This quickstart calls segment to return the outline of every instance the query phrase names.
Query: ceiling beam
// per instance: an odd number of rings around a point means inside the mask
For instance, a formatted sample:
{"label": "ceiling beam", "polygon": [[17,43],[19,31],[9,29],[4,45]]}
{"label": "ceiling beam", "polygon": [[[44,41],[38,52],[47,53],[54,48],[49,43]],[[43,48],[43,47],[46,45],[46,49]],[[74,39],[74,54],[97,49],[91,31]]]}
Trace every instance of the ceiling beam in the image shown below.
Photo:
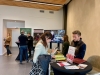
{"label": "ceiling beam", "polygon": [[17,1],[13,1],[9,0],[11,1],[5,0],[0,0],[0,5],[4,5],[15,6],[22,7],[35,8],[40,9],[51,10],[55,10],[56,11],[61,9],[63,7],[61,6],[56,6],[43,4],[34,3],[28,2]]}
{"label": "ceiling beam", "polygon": [[46,3],[57,4],[64,5],[65,4],[67,0],[30,0],[33,1]]}

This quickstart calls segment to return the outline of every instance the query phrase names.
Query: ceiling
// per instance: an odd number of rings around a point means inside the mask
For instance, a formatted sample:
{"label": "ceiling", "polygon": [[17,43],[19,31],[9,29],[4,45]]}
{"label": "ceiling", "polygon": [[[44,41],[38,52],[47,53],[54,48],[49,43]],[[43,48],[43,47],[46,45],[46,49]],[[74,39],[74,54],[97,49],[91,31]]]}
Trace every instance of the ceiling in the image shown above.
{"label": "ceiling", "polygon": [[63,6],[63,5],[68,3],[70,0],[0,0],[0,5],[4,5],[15,6],[22,7],[35,8],[39,9],[52,10],[56,11],[60,10]]}

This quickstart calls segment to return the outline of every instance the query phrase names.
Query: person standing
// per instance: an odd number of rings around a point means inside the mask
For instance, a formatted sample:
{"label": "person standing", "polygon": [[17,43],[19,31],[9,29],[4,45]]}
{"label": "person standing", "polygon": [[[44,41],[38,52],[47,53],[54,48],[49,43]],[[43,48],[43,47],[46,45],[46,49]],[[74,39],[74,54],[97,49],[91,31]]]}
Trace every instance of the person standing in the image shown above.
{"label": "person standing", "polygon": [[[43,69],[40,64],[39,61],[38,57],[40,56],[38,55],[49,54],[47,53],[48,43],[50,43],[50,42],[52,38],[52,34],[49,32],[45,32],[45,33],[41,35],[40,39],[36,45],[34,54],[33,59],[33,65],[31,70],[29,74],[30,75],[45,75],[43,73]],[[43,59],[42,58],[42,60],[43,60]]]}
{"label": "person standing", "polygon": [[19,41],[20,51],[20,64],[22,64],[22,57],[25,51],[25,54],[27,62],[28,62],[28,55],[27,51],[28,47],[27,49],[27,43],[28,41],[27,36],[24,35],[24,31],[21,31],[21,35],[18,37]]}
{"label": "person standing", "polygon": [[28,47],[29,53],[29,57],[31,57],[31,51],[33,47],[33,38],[29,32],[27,36],[29,37],[27,37],[28,39]]}
{"label": "person standing", "polygon": [[86,49],[86,45],[82,40],[81,36],[81,32],[78,30],[76,30],[72,32],[73,36],[73,41],[72,39],[71,46],[72,46],[76,48],[75,53],[75,58],[78,58],[83,59],[85,55]]}
{"label": "person standing", "polygon": [[63,47],[62,54],[66,57],[67,52],[68,54],[68,49],[70,44],[68,39],[68,35],[64,35],[62,41],[63,39]]}
{"label": "person standing", "polygon": [[7,55],[4,56],[11,56],[12,54],[9,48],[11,40],[11,37],[9,32],[7,35],[7,38],[3,40],[5,40],[5,47],[7,51]]}

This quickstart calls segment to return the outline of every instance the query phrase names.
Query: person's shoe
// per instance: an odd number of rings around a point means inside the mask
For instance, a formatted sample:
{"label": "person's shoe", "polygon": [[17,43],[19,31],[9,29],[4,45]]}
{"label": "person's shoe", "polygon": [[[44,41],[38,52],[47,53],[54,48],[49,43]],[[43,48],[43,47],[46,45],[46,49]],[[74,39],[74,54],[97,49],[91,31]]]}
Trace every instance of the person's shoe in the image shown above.
{"label": "person's shoe", "polygon": [[33,59],[28,61],[31,63],[33,63]]}
{"label": "person's shoe", "polygon": [[12,56],[12,54],[9,54],[9,56]]}
{"label": "person's shoe", "polygon": [[27,62],[28,64],[29,60],[27,60]]}
{"label": "person's shoe", "polygon": [[22,64],[22,62],[19,63]]}

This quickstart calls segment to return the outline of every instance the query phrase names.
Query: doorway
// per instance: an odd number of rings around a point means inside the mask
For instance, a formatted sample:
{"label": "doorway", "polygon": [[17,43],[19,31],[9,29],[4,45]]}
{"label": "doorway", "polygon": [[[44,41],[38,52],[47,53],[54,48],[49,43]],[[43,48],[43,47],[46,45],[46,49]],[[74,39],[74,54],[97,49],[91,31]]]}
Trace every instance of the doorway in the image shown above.
{"label": "doorway", "polygon": [[7,36],[7,33],[10,33],[12,39],[11,42],[10,46],[13,47],[17,47],[16,43],[14,42],[18,41],[18,37],[20,34],[20,28],[25,28],[25,21],[15,20],[5,20],[4,18],[3,23],[4,28],[3,26],[4,29],[4,38],[8,37]]}

